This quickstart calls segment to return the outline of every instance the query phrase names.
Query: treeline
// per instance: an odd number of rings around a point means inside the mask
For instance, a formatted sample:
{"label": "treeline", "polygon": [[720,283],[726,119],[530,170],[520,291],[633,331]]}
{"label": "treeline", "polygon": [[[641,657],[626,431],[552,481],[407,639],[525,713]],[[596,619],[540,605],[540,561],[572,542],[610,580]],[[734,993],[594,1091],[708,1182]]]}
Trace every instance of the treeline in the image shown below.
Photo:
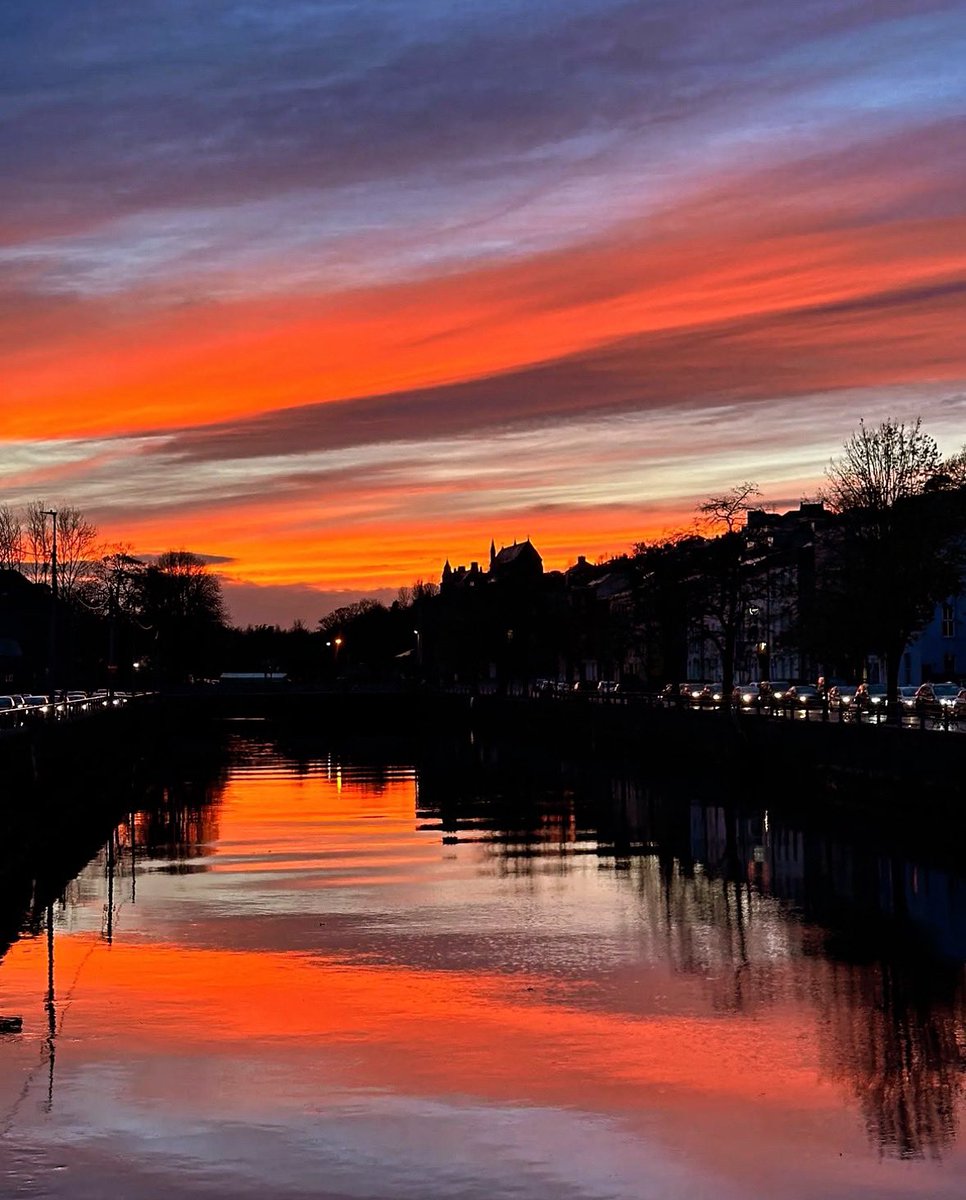
{"label": "treeline", "polygon": [[821,495],[787,515],[764,512],[756,484],[747,481],[699,506],[694,527],[659,542],[639,543],[626,555],[593,564],[582,561],[564,572],[530,573],[469,572],[444,578],[442,588],[419,584],[388,607],[369,600],[323,617],[318,633],[252,630],[246,644],[264,647],[264,660],[297,671],[310,645],[312,666],[324,676],[377,680],[405,676],[443,685],[488,680],[505,687],[545,676],[569,681],[607,677],[647,688],[693,677],[697,659],[707,677],[722,680],[726,696],[737,679],[768,678],[777,659],[799,679],[828,675],[860,681],[871,658],[882,664],[892,696],[896,693],[900,659],[910,640],[930,621],[937,604],[962,593],[966,563],[966,449],[945,460],[918,420],[910,424],[890,420],[872,428],[861,424],[829,466]]}
{"label": "treeline", "polygon": [[218,669],[223,654],[226,614],[221,585],[202,557],[183,550],[171,550],[145,561],[124,548],[101,545],[97,526],[74,506],[37,500],[19,510],[0,505],[0,671],[5,689],[110,686],[127,689],[202,676]]}
{"label": "treeline", "polygon": [[884,422],[872,428],[861,425],[829,466],[823,494],[786,515],[764,512],[756,485],[747,481],[699,506],[694,527],[658,542],[642,542],[615,558],[544,573],[537,551],[491,555],[490,570],[445,570],[440,584],[417,581],[388,605],[367,598],[322,616],[316,625],[228,627],[220,581],[200,556],[176,549],[147,561],[120,547],[99,547],[97,529],[78,509],[37,501],[20,512],[0,507],[0,671],[35,686],[54,675],[65,686],[114,680],[120,686],[217,678],[223,671],[287,676],[295,682],[474,684],[484,681],[507,687],[545,677],[569,681],[604,677],[647,688],[695,677],[695,661],[729,693],[732,682],[768,677],[778,655],[802,680],[822,674],[859,680],[871,655],[884,664],[894,694],[902,652],[943,600],[961,593],[966,565],[966,449],[946,460],[920,423]]}

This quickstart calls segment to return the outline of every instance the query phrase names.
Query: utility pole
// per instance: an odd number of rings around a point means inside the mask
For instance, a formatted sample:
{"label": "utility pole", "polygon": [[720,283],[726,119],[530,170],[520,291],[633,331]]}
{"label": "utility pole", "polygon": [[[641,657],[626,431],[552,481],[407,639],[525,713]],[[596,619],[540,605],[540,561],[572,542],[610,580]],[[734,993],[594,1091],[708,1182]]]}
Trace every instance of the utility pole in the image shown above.
{"label": "utility pole", "polygon": [[57,671],[57,614],[58,592],[57,551],[57,510],[44,510],[43,515],[52,517],[51,576],[51,605],[50,628],[49,665],[49,685],[53,700],[56,702],[55,687]]}

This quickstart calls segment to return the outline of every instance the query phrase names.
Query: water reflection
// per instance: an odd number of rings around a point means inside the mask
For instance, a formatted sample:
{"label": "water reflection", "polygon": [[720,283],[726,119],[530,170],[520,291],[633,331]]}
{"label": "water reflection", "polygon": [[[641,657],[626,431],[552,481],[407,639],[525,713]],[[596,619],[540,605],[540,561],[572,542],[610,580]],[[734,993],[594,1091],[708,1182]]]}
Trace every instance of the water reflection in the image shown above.
{"label": "water reflection", "polygon": [[884,1152],[904,1158],[939,1155],[957,1137],[966,1048],[966,880],[963,875],[815,831],[805,832],[765,809],[710,801],[685,803],[664,786],[556,763],[556,790],[532,773],[533,762],[491,747],[489,755],[464,756],[458,783],[429,774],[421,790],[421,818],[429,828],[436,817],[447,841],[484,840],[504,875],[571,872],[579,855],[591,853],[639,896],[641,929],[679,973],[707,979],[714,1010],[752,1015],[781,1001],[788,988],[818,1009],[822,1071],[847,1086],[865,1113],[869,1135]]}
{"label": "water reflection", "polygon": [[[882,1160],[958,1161],[963,1077],[966,883],[948,864],[807,826],[701,782],[675,784],[516,746],[453,745],[420,752],[337,747],[267,729],[227,733],[143,781],[98,855],[3,918],[25,940],[0,965],[0,989],[24,1006],[25,1038],[46,1069],[45,1116],[65,1137],[117,1142],[117,1161],[176,1145],[179,1180],[211,1181],[210,1172],[246,1171],[245,1188],[282,1169],[278,1146],[261,1172],[249,1155],[217,1157],[230,1129],[249,1130],[252,1148],[276,1129],[287,1159],[277,1194],[304,1194],[322,1153],[344,1191],[391,1195],[545,1196],[550,1170],[577,1171],[574,1146],[586,1146],[588,1179],[570,1194],[638,1196],[663,1144],[694,1176],[653,1187],[658,1196],[693,1195],[702,1171],[720,1181],[712,1193],[791,1197],[843,1194],[840,1140],[851,1148],[851,1186],[902,1196],[908,1176],[870,1177],[841,1126],[844,1113],[857,1114]],[[451,1124],[456,1166],[427,1147],[421,1164],[389,1134],[388,1099],[407,1106],[407,1146],[428,1140],[423,1122]],[[487,1174],[510,1113],[528,1113],[520,1179]],[[13,1074],[4,1086],[8,1128],[41,1140],[50,1130],[29,1125]],[[186,1128],[208,1130],[197,1172],[185,1165]],[[380,1153],[408,1164],[398,1187],[371,1171]],[[801,1152],[814,1177],[787,1178],[788,1155]],[[153,1121],[164,1131],[128,1145],[134,1125]],[[98,1081],[98,1112],[89,1115],[91,1079]],[[157,1194],[133,1181],[125,1195]],[[949,1174],[928,1178],[954,1192]],[[765,1151],[741,1132],[755,1127]],[[235,1174],[223,1194],[242,1194]],[[533,1122],[548,1113],[557,1132]]]}

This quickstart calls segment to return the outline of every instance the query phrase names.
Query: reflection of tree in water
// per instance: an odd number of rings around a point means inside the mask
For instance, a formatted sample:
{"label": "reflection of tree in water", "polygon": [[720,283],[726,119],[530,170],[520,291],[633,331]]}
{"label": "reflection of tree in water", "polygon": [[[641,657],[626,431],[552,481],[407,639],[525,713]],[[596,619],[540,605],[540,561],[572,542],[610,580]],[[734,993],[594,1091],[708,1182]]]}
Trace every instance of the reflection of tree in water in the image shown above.
{"label": "reflection of tree in water", "polygon": [[909,961],[882,961],[869,965],[831,964],[826,988],[815,997],[822,1010],[827,1072],[847,1085],[862,1105],[870,1135],[885,1152],[908,1158],[939,1155],[955,1141],[958,1129],[958,1104],[963,1094],[963,1072],[966,1065],[966,1019],[961,969]]}
{"label": "reflection of tree in water", "polygon": [[186,861],[204,855],[206,847],[218,838],[218,808],[228,779],[230,751],[222,739],[213,738],[203,743],[184,743],[162,764],[157,767],[137,801],[136,807],[118,827],[119,848],[132,850],[150,859],[166,860],[190,870]]}
{"label": "reflection of tree in water", "polygon": [[280,759],[284,761],[285,769],[302,778],[321,775],[334,779],[337,775],[341,789],[381,795],[401,778],[412,779],[411,748],[399,739],[375,738],[351,740],[343,737],[335,744],[289,725],[264,722],[257,725],[251,734],[235,733],[230,741],[234,766],[243,768],[278,765]]}
{"label": "reflection of tree in water", "polygon": [[[713,837],[701,839],[702,848],[717,864],[717,878],[697,863],[692,878],[676,864],[665,874],[667,927],[676,969],[700,973],[730,952],[733,975],[712,972],[714,1000],[744,1012],[772,1004],[791,986],[794,1000],[810,1002],[818,1011],[817,1036],[822,1070],[848,1087],[861,1106],[870,1136],[883,1152],[904,1157],[937,1156],[956,1139],[966,1057],[966,992],[954,934],[961,925],[961,889],[939,871],[928,887],[929,873],[827,836],[805,836],[772,821],[771,827],[720,809],[702,809],[703,834],[711,827],[726,835],[734,851]],[[916,893],[916,921],[911,920],[909,896]],[[945,955],[938,947],[944,936],[948,944]]]}
{"label": "reflection of tree in water", "polygon": [[219,836],[218,814],[231,774],[281,766],[300,777],[321,776],[338,780],[340,790],[380,795],[401,778],[412,779],[412,766],[399,766],[400,759],[376,747],[357,759],[341,746],[338,751],[326,746],[318,738],[260,722],[249,731],[206,729],[207,737],[183,741],[152,777],[137,808],[120,827],[121,843],[152,859],[168,860],[171,871],[191,871],[202,869],[196,861]]}
{"label": "reflection of tree in water", "polygon": [[856,1096],[872,1140],[887,1154],[905,1157],[938,1156],[956,1140],[966,1058],[966,998],[959,936],[966,930],[962,882],[940,875],[931,890],[922,885],[927,872],[874,852],[861,843],[803,831],[737,805],[696,804],[646,783],[594,769],[494,751],[463,757],[457,774],[441,763],[419,773],[423,818],[436,814],[450,840],[481,840],[506,876],[568,872],[583,854],[597,854],[638,897],[640,954],[700,980],[716,1010],[753,1015],[783,1001],[817,1010],[816,1035],[821,1069]]}

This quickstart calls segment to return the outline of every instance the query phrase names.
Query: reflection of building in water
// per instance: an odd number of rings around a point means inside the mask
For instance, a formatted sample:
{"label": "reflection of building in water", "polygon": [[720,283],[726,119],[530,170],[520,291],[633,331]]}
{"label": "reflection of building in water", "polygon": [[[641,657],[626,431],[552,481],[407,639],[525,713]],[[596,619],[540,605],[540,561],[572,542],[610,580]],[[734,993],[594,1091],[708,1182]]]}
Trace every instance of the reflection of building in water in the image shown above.
{"label": "reflection of building in water", "polygon": [[887,889],[891,908],[905,912],[913,923],[928,930],[931,943],[938,952],[948,958],[966,962],[966,880],[942,870],[904,863],[899,871],[884,872],[883,887]]}
{"label": "reflection of building in water", "polygon": [[813,1011],[819,1070],[856,1098],[871,1138],[887,1153],[903,1156],[938,1154],[956,1138],[966,1047],[966,996],[961,965],[966,958],[966,887],[958,877],[906,864],[834,837],[804,831],[760,809],[716,804],[682,804],[680,796],[632,778],[524,760],[483,756],[463,763],[459,774],[434,769],[421,775],[420,812],[452,840],[483,841],[503,872],[514,876],[614,869],[618,887],[633,891],[637,950],[645,961],[665,963],[695,980],[717,1010],[756,1016],[783,1004]]}
{"label": "reflection of building in water", "polygon": [[[850,1088],[864,1109],[870,1134],[886,1151],[906,1157],[938,1153],[955,1139],[966,1058],[966,997],[962,965],[966,957],[966,883],[944,871],[916,866],[818,835],[807,835],[762,817],[760,828],[720,807],[694,805],[691,817],[693,853],[711,862],[726,862],[731,844],[749,879],[783,905],[791,904],[804,920],[794,953],[813,980],[807,989],[821,1015],[818,1027],[824,1071]],[[754,904],[745,911],[754,919]],[[760,972],[752,961],[752,977]]]}

